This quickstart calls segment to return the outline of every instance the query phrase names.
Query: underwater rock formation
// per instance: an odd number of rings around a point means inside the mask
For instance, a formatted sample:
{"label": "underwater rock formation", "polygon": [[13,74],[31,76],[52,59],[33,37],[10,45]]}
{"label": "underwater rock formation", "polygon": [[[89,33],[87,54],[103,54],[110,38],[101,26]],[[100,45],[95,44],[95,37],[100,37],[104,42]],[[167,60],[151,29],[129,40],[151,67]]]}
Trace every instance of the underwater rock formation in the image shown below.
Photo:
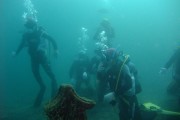
{"label": "underwater rock formation", "polygon": [[71,85],[70,85],[65,84],[60,86],[57,96],[48,103],[45,107],[45,112],[49,119],[52,120],[87,120],[86,111],[88,109],[92,108],[95,104],[95,102],[86,98],[81,97],[77,95],[77,94]]}

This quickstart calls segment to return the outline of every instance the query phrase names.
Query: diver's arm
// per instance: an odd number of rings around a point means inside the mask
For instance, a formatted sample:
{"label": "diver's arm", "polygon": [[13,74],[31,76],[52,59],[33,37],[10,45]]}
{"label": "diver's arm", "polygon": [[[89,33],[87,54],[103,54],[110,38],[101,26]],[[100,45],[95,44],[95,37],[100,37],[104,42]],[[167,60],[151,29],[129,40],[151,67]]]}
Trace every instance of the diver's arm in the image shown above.
{"label": "diver's arm", "polygon": [[100,62],[97,69],[97,78],[100,82],[101,81],[106,78],[106,72],[105,67],[103,63],[104,62]]}
{"label": "diver's arm", "polygon": [[132,88],[133,88],[133,81],[131,77],[131,75],[129,69],[127,65],[124,65],[122,72],[123,77],[124,76],[122,80],[124,80],[124,84],[121,86],[120,91],[121,94],[132,94],[134,93],[130,93]]}
{"label": "diver's arm", "polygon": [[59,54],[59,52],[58,47],[56,42],[52,37],[45,33],[43,33],[43,37],[47,39],[47,40],[51,42],[54,49],[54,54],[55,58],[57,58]]}
{"label": "diver's arm", "polygon": [[44,33],[43,36],[44,37],[51,42],[55,51],[59,50],[58,49],[56,41],[49,35],[46,33]]}
{"label": "diver's arm", "polygon": [[174,54],[173,54],[165,65],[164,68],[168,69],[175,61],[177,59],[179,52],[180,54],[180,49],[176,50]]}
{"label": "diver's arm", "polygon": [[172,65],[176,60],[178,56],[179,53],[180,55],[180,49],[179,49],[175,51],[173,55],[172,55],[168,61],[164,66],[164,67],[161,68],[159,72],[161,74],[162,74],[166,73],[170,66],[171,68]]}
{"label": "diver's arm", "polygon": [[25,47],[26,39],[25,33],[22,38],[21,42],[18,47],[16,51],[15,50],[15,55],[18,55],[23,48]]}
{"label": "diver's arm", "polygon": [[133,75],[136,79],[138,75],[138,71],[135,66],[134,63],[133,64],[130,60],[129,63],[127,65],[129,68],[131,75]]}

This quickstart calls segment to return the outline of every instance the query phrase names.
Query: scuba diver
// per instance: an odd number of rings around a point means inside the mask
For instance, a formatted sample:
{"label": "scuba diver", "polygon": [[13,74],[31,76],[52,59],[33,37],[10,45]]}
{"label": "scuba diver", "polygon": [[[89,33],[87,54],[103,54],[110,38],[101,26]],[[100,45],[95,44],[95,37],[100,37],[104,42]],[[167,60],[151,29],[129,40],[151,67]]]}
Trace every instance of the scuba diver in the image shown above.
{"label": "scuba diver", "polygon": [[14,56],[18,55],[21,50],[25,47],[29,48],[28,49],[28,52],[30,56],[31,60],[31,65],[33,74],[36,80],[40,87],[39,93],[38,94],[36,98],[34,103],[34,107],[37,107],[41,105],[46,88],[46,87],[44,83],[40,74],[40,64],[50,78],[51,80],[51,97],[54,97],[55,93],[56,95],[58,85],[54,74],[51,69],[49,62],[47,58],[47,54],[48,42],[52,43],[53,47],[54,48],[56,57],[57,57],[58,53],[58,48],[56,43],[54,39],[46,33],[42,27],[38,26],[36,21],[32,18],[27,18],[27,20],[25,24],[24,25],[27,29],[27,30],[22,36],[22,40],[17,50],[12,53],[13,57]]}
{"label": "scuba diver", "polygon": [[108,46],[109,47],[113,46],[112,45],[112,40],[115,36],[115,33],[113,28],[110,23],[108,19],[104,18],[106,19],[103,19],[98,28],[93,38],[95,40],[100,43],[102,43]]}
{"label": "scuba diver", "polygon": [[87,89],[85,89],[89,91],[88,92],[90,95],[92,91],[92,88],[90,82],[89,66],[89,58],[86,52],[86,50],[80,50],[80,51],[70,67],[69,74],[69,76],[71,80],[71,82],[75,88],[76,91],[78,91],[76,92],[80,94],[81,93],[83,94],[84,92],[85,94],[84,90],[83,93],[82,92],[82,84],[84,83]]}
{"label": "scuba diver", "polygon": [[101,104],[102,103],[104,94],[102,93],[105,93],[106,87],[106,83],[101,80],[97,79],[97,75],[98,69],[99,64],[104,60],[104,56],[103,52],[107,50],[109,48],[105,45],[100,43],[96,43],[95,45],[95,49],[94,51],[95,55],[91,58],[89,68],[89,70],[92,76],[97,81],[95,82],[97,85],[97,100],[98,98],[97,102]]}
{"label": "scuba diver", "polygon": [[166,64],[160,69],[160,74],[162,74],[166,72],[172,65],[173,67],[173,75],[172,73],[173,80],[170,84],[167,90],[167,92],[173,95],[175,95],[179,97],[179,105],[180,103],[180,48],[177,48],[174,53],[170,58]]}
{"label": "scuba diver", "polygon": [[[119,119],[122,120],[141,120],[141,115],[136,94],[139,93],[136,89],[136,85],[134,75],[133,77],[127,64],[129,58],[126,56],[124,60],[123,60],[119,58],[121,53],[114,49],[114,48],[110,48],[104,52],[104,60],[99,64],[98,69],[97,77],[99,81],[105,85],[105,87],[109,87],[110,92],[104,96],[104,100],[113,105],[117,105],[115,104],[118,103],[119,109]],[[102,91],[104,92],[103,88]]]}
{"label": "scuba diver", "polygon": [[94,51],[95,55],[91,58],[90,62],[90,66],[89,67],[90,71],[92,74],[96,74],[97,73],[97,69],[100,62],[101,62],[101,58],[103,58],[103,56],[102,52],[108,49],[108,46],[105,45],[100,43],[96,43],[95,46],[95,50]]}

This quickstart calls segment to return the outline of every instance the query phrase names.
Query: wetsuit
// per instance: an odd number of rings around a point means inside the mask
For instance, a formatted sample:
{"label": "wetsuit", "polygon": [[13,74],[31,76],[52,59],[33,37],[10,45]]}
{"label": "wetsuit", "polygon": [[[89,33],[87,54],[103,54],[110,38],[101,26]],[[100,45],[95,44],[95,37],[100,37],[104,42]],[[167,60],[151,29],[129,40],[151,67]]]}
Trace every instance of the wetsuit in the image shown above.
{"label": "wetsuit", "polygon": [[168,89],[168,92],[174,94],[175,92],[175,94],[177,93],[177,89],[180,89],[180,48],[178,48],[170,58],[168,62],[166,63],[164,67],[168,69],[170,67],[173,65],[173,78],[174,80],[170,85]]}
{"label": "wetsuit", "polygon": [[45,91],[46,88],[44,83],[41,77],[39,68],[40,66],[41,65],[50,78],[51,80],[51,85],[52,89],[51,94],[52,98],[54,96],[56,91],[57,91],[57,82],[49,64],[48,60],[46,54],[47,56],[47,40],[52,43],[53,46],[56,51],[57,49],[57,45],[53,38],[51,37],[46,33],[44,31],[42,28],[38,27],[36,30],[29,32],[25,32],[23,35],[22,40],[16,52],[17,55],[24,47],[28,47],[28,52],[30,56],[31,60],[31,65],[33,74],[40,87],[40,90],[37,96],[35,101],[34,106],[38,106],[41,104]]}
{"label": "wetsuit", "polygon": [[[139,111],[138,102],[136,97],[135,90],[133,93],[134,85],[132,84],[135,84],[132,78],[128,67],[125,63],[125,66],[124,64],[122,70],[120,74],[119,80],[117,80],[119,75],[120,68],[122,67],[122,61],[119,60],[119,61],[107,69],[106,70],[104,74],[104,76],[102,73],[98,73],[100,78],[98,79],[106,79],[103,81],[109,83],[110,91],[115,93],[116,98],[119,105],[119,109],[120,111],[119,116],[120,120],[141,120],[140,109]],[[118,84],[117,83],[117,81],[119,81]],[[117,89],[116,88],[117,85]],[[102,77],[104,78],[101,78]]]}
{"label": "wetsuit", "polygon": [[[90,80],[89,73],[89,57],[85,54],[80,54],[82,53],[78,54],[77,58],[75,59],[70,67],[69,74],[70,79],[74,81],[71,81],[75,83],[73,83],[75,87],[75,88],[78,93],[82,93],[83,94],[81,90],[82,90],[81,88],[82,83],[86,83],[85,84],[87,88],[88,89],[92,89],[90,85],[90,83],[89,78]],[[87,78],[83,78],[83,74],[85,73],[87,74]]]}
{"label": "wetsuit", "polygon": [[89,70],[91,74],[96,74],[97,73],[97,69],[100,62],[101,62],[101,58],[97,55],[96,55],[92,57],[90,61]]}

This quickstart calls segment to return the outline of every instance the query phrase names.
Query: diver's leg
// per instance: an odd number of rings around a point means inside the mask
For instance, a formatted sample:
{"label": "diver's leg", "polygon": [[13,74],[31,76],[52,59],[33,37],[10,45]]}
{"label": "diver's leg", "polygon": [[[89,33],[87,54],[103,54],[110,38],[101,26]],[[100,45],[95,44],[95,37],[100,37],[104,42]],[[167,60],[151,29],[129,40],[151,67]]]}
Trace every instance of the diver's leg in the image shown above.
{"label": "diver's leg", "polygon": [[49,77],[50,77],[51,81],[51,97],[54,97],[57,91],[58,87],[57,82],[55,78],[55,76],[52,71],[49,62],[48,64],[48,60],[44,57],[41,59],[43,59],[41,63],[42,66]]}
{"label": "diver's leg", "polygon": [[82,79],[79,77],[76,78],[75,89],[78,94],[80,94],[82,92],[81,89]]}
{"label": "diver's leg", "polygon": [[[136,113],[136,104],[138,104],[134,102],[138,102],[134,100],[136,100],[135,96],[121,96],[119,99],[119,112],[120,110],[119,116],[120,120],[141,120],[141,118],[140,111],[137,111]],[[139,115],[134,115],[137,114]]]}
{"label": "diver's leg", "polygon": [[102,80],[99,80],[97,84],[98,84],[97,92],[98,102],[98,103],[102,103],[104,98],[105,93],[107,84],[105,84],[107,83]]}
{"label": "diver's leg", "polygon": [[173,80],[169,85],[167,91],[169,94],[175,95],[179,94],[177,93],[179,86],[180,85],[178,85],[176,80]]}
{"label": "diver's leg", "polygon": [[90,77],[89,76],[87,80],[85,80],[85,84],[87,88],[87,94],[89,97],[93,97],[94,93],[94,91],[90,81]]}
{"label": "diver's leg", "polygon": [[171,82],[168,86],[167,91],[167,93],[172,94],[173,94],[175,90],[174,91],[175,81],[174,80],[172,81]]}
{"label": "diver's leg", "polygon": [[32,71],[34,76],[40,87],[39,93],[38,94],[35,100],[34,105],[35,107],[39,106],[42,102],[42,101],[45,91],[46,88],[40,75],[39,68],[39,63],[37,61],[33,60],[31,62],[32,67]]}
{"label": "diver's leg", "polygon": [[178,73],[177,70],[173,76],[173,80],[169,85],[167,89],[167,92],[172,95],[178,96],[179,95],[180,81],[180,77],[179,72]]}
{"label": "diver's leg", "polygon": [[129,106],[125,101],[120,98],[119,101],[119,120],[130,120],[129,117],[129,108],[128,110]]}
{"label": "diver's leg", "polygon": [[134,110],[134,120],[142,120],[142,117],[139,105],[138,100],[136,96],[134,96],[135,109]]}

